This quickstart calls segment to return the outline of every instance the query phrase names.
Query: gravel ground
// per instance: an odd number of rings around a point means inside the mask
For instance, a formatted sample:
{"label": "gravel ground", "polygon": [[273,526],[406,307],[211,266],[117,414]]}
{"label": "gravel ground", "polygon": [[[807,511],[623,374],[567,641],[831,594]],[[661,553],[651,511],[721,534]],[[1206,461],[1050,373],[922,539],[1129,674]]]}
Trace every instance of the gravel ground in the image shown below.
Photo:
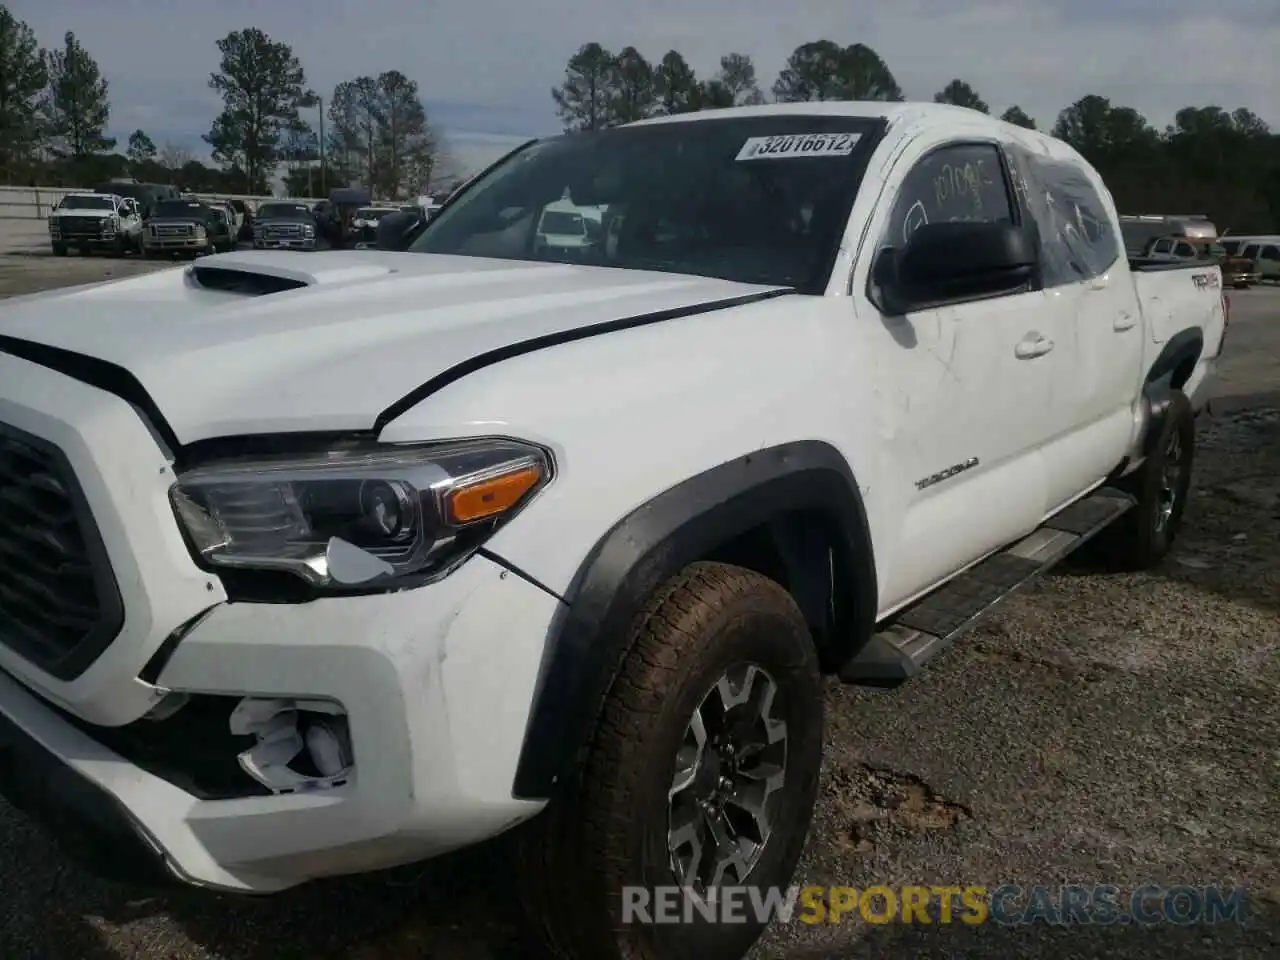
{"label": "gravel ground", "polygon": [[[1246,926],[1066,929],[948,926],[786,926],[768,931],[754,958],[1006,957],[1261,958],[1280,955],[1280,424],[1280,290],[1234,293],[1234,318],[1214,416],[1201,423],[1195,488],[1175,555],[1154,573],[1106,575],[1079,561],[1027,591],[912,683],[895,692],[869,692],[832,684],[828,694],[829,742],[822,797],[798,880],[824,884],[1113,884],[1129,890],[1144,883],[1243,886],[1250,890],[1255,918]],[[511,915],[500,852],[482,849],[389,875],[322,883],[263,901],[180,895],[157,898],[97,881],[64,863],[50,842],[0,805],[0,956],[8,960],[279,960],[313,958],[364,960],[533,960]],[[147,263],[0,257],[0,296],[154,267]]]}

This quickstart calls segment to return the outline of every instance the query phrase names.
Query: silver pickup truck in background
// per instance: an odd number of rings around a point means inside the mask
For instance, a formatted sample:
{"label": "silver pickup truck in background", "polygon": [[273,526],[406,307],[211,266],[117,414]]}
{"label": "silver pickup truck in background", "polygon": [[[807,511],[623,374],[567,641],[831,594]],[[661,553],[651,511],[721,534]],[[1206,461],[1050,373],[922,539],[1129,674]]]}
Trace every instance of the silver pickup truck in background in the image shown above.
{"label": "silver pickup truck in background", "polygon": [[92,251],[106,251],[122,256],[131,251],[141,252],[142,217],[135,201],[119,195],[95,193],[73,193],[65,195],[59,203],[50,208],[48,224],[52,252],[57,256],[65,256],[72,247],[78,249],[81,255],[87,255]]}

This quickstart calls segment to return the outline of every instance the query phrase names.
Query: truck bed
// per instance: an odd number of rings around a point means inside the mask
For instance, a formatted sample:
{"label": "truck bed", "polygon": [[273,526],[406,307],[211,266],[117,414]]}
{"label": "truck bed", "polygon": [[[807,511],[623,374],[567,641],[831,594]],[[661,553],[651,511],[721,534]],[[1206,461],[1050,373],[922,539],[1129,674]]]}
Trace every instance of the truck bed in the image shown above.
{"label": "truck bed", "polygon": [[1153,361],[1167,342],[1185,331],[1203,330],[1203,348],[1194,373],[1185,387],[1195,402],[1198,389],[1220,352],[1226,323],[1226,309],[1221,271],[1217,265],[1148,260],[1138,258],[1129,260],[1132,279],[1143,316],[1151,338],[1149,359]]}

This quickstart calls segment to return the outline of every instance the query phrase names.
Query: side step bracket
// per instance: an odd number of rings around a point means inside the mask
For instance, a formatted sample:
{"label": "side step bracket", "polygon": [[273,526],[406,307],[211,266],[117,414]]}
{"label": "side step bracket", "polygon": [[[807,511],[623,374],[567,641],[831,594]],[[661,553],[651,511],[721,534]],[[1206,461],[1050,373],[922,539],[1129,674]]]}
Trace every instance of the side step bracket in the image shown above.
{"label": "side step bracket", "polygon": [[1127,492],[1105,487],[1063,508],[1028,536],[961,573],[895,615],[838,671],[843,682],[871,686],[894,686],[916,675],[927,662],[940,654],[1013,595],[1131,508],[1136,501]]}

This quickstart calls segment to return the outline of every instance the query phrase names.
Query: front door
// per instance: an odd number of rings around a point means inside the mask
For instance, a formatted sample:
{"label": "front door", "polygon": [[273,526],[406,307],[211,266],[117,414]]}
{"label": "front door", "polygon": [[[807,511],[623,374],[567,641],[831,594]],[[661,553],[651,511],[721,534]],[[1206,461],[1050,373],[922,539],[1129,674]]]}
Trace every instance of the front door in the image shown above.
{"label": "front door", "polygon": [[[1039,451],[1043,419],[1058,353],[1049,331],[1044,328],[1044,294],[1039,290],[1025,290],[999,296],[951,303],[897,317],[884,316],[868,304],[866,322],[889,421],[882,427],[894,490],[888,493],[898,502],[903,525],[896,538],[901,547],[887,562],[881,594],[881,610],[901,605],[972,562],[1031,531],[1044,515],[1046,499],[1044,470]],[[896,161],[888,180],[901,186],[877,208],[888,213],[872,229],[876,244],[864,247],[860,259],[870,261],[882,247],[902,247],[917,227],[928,222],[964,220],[1016,221],[1018,217],[1000,149],[994,142],[932,142],[915,141]]]}

